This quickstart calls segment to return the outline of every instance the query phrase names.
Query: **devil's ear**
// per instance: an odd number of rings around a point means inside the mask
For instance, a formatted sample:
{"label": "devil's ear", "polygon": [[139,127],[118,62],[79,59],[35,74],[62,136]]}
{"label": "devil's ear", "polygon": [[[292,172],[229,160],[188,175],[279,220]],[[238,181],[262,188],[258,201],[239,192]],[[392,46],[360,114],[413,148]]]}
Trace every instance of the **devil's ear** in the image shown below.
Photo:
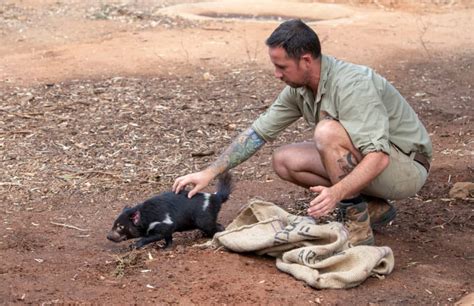
{"label": "devil's ear", "polygon": [[129,204],[125,205],[122,211],[126,211],[127,209],[132,208],[128,205]]}
{"label": "devil's ear", "polygon": [[132,214],[130,217],[131,220],[136,227],[140,221],[140,210],[139,212],[138,210],[133,213]]}

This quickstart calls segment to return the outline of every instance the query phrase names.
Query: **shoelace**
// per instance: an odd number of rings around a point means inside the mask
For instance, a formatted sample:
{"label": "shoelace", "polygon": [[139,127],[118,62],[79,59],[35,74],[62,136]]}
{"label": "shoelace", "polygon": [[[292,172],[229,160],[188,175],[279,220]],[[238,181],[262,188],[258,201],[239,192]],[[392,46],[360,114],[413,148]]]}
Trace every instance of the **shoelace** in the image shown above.
{"label": "shoelace", "polygon": [[336,221],[342,223],[346,228],[350,230],[353,226],[354,224],[352,220],[347,218],[346,219],[347,211],[348,210],[341,208],[337,208],[336,215]]}
{"label": "shoelace", "polygon": [[342,209],[338,207],[337,209],[336,207],[336,221],[339,222],[344,223],[346,219],[346,209]]}

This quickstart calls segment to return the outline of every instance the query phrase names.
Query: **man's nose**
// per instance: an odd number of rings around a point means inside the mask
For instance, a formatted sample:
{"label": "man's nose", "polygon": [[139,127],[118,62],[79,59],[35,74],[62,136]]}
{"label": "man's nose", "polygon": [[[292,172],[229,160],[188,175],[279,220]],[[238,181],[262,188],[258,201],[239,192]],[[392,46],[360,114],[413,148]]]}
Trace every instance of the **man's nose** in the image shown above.
{"label": "man's nose", "polygon": [[283,75],[279,70],[275,70],[274,72],[274,76],[279,79],[280,79],[284,76]]}

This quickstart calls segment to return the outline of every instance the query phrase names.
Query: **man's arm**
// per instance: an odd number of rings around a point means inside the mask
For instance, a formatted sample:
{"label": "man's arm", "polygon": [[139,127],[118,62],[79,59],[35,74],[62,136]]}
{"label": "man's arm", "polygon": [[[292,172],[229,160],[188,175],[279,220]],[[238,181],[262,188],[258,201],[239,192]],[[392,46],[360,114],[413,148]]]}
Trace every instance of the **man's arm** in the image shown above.
{"label": "man's arm", "polygon": [[352,169],[352,165],[341,163],[340,165],[341,169],[346,175],[342,177],[342,179],[331,187],[317,186],[309,188],[312,191],[318,193],[318,196],[310,202],[310,206],[308,210],[308,214],[314,217],[321,217],[331,212],[341,200],[357,196],[361,190],[362,190],[388,166],[389,162],[389,156],[383,152],[372,152],[363,157],[361,161]]}
{"label": "man's arm", "polygon": [[232,143],[220,156],[210,167],[215,169],[218,174],[222,173],[238,165],[246,160],[252,156],[261,147],[266,143],[251,127],[238,136]]}
{"label": "man's arm", "polygon": [[190,198],[205,187],[218,175],[236,166],[248,159],[262,147],[266,143],[252,128],[248,128],[246,131],[242,132],[220,156],[209,167],[204,170],[177,178],[173,185],[173,191],[177,193],[189,184],[193,184],[194,188],[189,192],[188,197]]}

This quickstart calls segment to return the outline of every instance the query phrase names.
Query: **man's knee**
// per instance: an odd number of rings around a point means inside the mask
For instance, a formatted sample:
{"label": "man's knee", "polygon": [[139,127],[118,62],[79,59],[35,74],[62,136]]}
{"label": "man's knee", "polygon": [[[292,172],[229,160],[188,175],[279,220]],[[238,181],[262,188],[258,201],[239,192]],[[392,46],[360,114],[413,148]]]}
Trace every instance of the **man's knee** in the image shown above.
{"label": "man's knee", "polygon": [[278,175],[283,178],[285,178],[288,174],[288,165],[287,167],[288,155],[287,150],[283,147],[275,150],[272,156],[272,166],[277,175]]}
{"label": "man's knee", "polygon": [[286,180],[290,179],[292,169],[294,166],[295,153],[291,145],[287,145],[277,149],[273,152],[272,159],[272,163],[273,169],[278,176],[283,179]]}
{"label": "man's knee", "polygon": [[319,122],[316,127],[314,133],[314,140],[316,144],[318,151],[322,151],[326,149],[332,149],[336,147],[344,147],[348,149],[353,147],[352,143],[349,136],[347,132],[339,121],[331,119],[324,119]]}

